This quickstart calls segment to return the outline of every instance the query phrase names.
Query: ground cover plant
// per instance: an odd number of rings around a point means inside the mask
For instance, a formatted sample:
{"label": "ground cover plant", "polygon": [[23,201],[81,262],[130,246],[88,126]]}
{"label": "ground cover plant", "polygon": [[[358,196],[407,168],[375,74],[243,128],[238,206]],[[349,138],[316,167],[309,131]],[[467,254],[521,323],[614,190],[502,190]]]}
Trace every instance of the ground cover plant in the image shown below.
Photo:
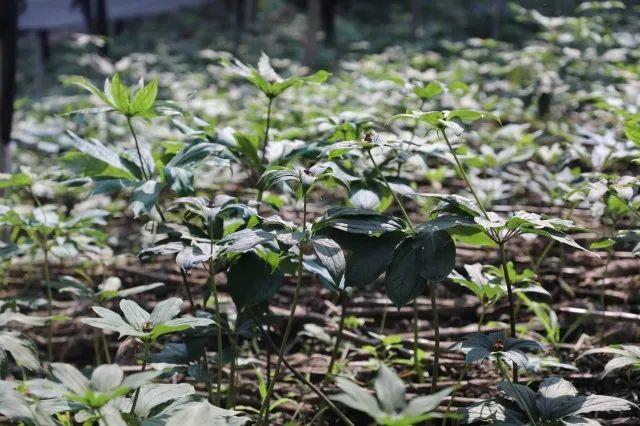
{"label": "ground cover plant", "polygon": [[[638,7],[620,2],[582,2],[566,16],[551,16],[513,4],[508,8],[519,36],[511,43],[442,33],[436,46],[402,43],[366,55],[354,49],[318,71],[277,56],[294,24],[274,29],[274,52],[257,36],[233,54],[208,48],[208,31],[191,28],[192,13],[176,16],[172,27],[161,19],[140,36],[146,53],[136,52],[125,36],[110,40],[119,60],[95,56],[91,38],[81,38],[63,48],[77,55],[75,61],[52,64],[58,78],[46,94],[18,104],[14,139],[17,143],[12,172],[0,175],[2,241],[0,251],[0,422],[29,425],[330,425],[493,424],[514,425],[637,424],[639,412],[638,274],[640,246],[637,160],[640,156]],[[187,28],[194,30],[187,43],[175,36],[177,52],[167,52],[161,36],[171,37]],[[263,19],[273,19],[284,3],[276,2]]]}

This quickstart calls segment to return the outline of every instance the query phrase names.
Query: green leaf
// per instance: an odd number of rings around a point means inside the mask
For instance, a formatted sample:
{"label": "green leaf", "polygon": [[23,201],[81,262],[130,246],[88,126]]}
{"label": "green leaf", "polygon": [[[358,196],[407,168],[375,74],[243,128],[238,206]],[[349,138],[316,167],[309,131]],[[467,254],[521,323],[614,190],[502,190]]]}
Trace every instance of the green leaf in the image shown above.
{"label": "green leaf", "polygon": [[105,393],[113,391],[120,386],[124,377],[122,369],[116,364],[108,364],[104,365],[100,365],[93,371],[90,382],[91,388],[96,391]]}
{"label": "green leaf", "polygon": [[612,246],[615,245],[616,241],[610,238],[606,237],[602,237],[592,242],[589,246],[590,249],[595,250],[593,249],[598,249],[607,248]]}
{"label": "green leaf", "polygon": [[636,146],[640,146],[640,121],[637,119],[629,119],[624,122],[624,130],[625,134]]}
{"label": "green leaf", "polygon": [[384,364],[381,364],[374,382],[374,385],[378,399],[384,411],[390,414],[400,411],[406,406],[405,395],[405,385],[395,372]]}
{"label": "green leaf", "polygon": [[133,99],[130,106],[129,111],[132,115],[140,114],[146,112],[152,108],[155,102],[157,96],[158,86],[158,80],[153,80],[142,88],[143,89],[138,90]]}
{"label": "green leaf", "polygon": [[259,156],[258,149],[259,151],[259,141],[256,137],[251,137],[242,133],[237,132],[234,136],[237,144],[237,149],[252,165],[262,167],[262,162]]}
{"label": "green leaf", "polygon": [[329,273],[334,283],[338,286],[340,286],[345,273],[346,263],[344,254],[340,246],[333,240],[329,238],[325,238],[316,236],[311,239],[310,242],[314,249],[319,260]]}
{"label": "green leaf", "polygon": [[75,85],[84,89],[88,91],[92,94],[97,97],[110,107],[115,108],[115,106],[108,97],[108,96],[99,89],[88,80],[81,76],[73,76],[64,80],[63,84],[68,86],[69,85]]}
{"label": "green leaf", "polygon": [[139,330],[144,330],[146,326],[150,321],[150,314],[142,308],[135,302],[132,300],[126,299],[122,299],[119,304],[121,310],[128,323],[136,329]]}
{"label": "green leaf", "polygon": [[332,229],[329,232],[330,237],[336,240],[345,251],[346,259],[345,286],[352,287],[361,287],[371,283],[377,279],[386,269],[392,257],[394,249],[404,234],[400,232],[395,232],[385,233],[379,236],[370,236],[362,234],[353,234]]}
{"label": "green leaf", "polygon": [[165,180],[169,187],[171,189],[176,192],[180,196],[185,196],[193,194],[195,192],[194,185],[194,173],[193,171],[178,167],[172,167],[166,166],[163,170]]}
{"label": "green leaf", "polygon": [[398,307],[402,307],[423,292],[425,287],[425,281],[421,274],[421,249],[422,245],[421,238],[416,236],[406,237],[396,248],[390,264],[387,269],[385,280],[386,293],[390,300]]}
{"label": "green leaf", "polygon": [[89,380],[76,368],[70,364],[60,363],[51,363],[51,373],[67,390],[78,395],[82,395],[89,387]]}
{"label": "green leaf", "polygon": [[330,77],[331,73],[330,73],[325,70],[320,70],[315,73],[309,76],[303,78],[304,81],[310,83],[318,84],[323,83]]}
{"label": "green leaf", "polygon": [[149,213],[154,207],[162,188],[159,182],[153,180],[149,180],[136,188],[133,193],[130,208],[135,218],[145,213]]}
{"label": "green leaf", "polygon": [[135,409],[135,414],[142,418],[146,418],[154,408],[171,401],[191,395],[195,393],[194,387],[190,384],[184,383],[178,384],[151,384],[142,386],[139,391],[138,400]]}
{"label": "green leaf", "polygon": [[265,262],[255,253],[250,252],[242,255],[229,269],[227,276],[229,292],[234,302],[239,309],[255,306],[263,303],[270,299],[278,290],[282,286],[284,275],[279,269],[274,269]]}
{"label": "green leaf", "polygon": [[364,389],[363,389],[350,380],[342,377],[336,378],[336,383],[342,392],[342,393],[331,397],[331,399],[339,402],[353,409],[367,414],[375,419],[379,419],[383,417],[385,413],[380,408],[376,399]]}
{"label": "green leaf", "polygon": [[130,114],[130,94],[129,90],[123,83],[120,78],[119,74],[116,73],[112,78],[107,95],[111,95],[110,96],[116,109],[125,114]]}
{"label": "green leaf", "polygon": [[151,339],[155,341],[160,337],[164,335],[182,331],[192,328],[192,326],[186,323],[169,324],[165,323],[166,324],[161,324],[154,327],[150,334]]}
{"label": "green leaf", "polygon": [[164,300],[160,302],[156,305],[151,313],[149,320],[152,324],[156,325],[170,320],[179,314],[180,312],[183,301],[180,298],[172,297],[171,298]]}
{"label": "green leaf", "polygon": [[10,353],[18,366],[34,371],[40,370],[40,364],[38,358],[37,351],[34,345],[29,341],[18,334],[10,331],[2,331],[0,334],[0,371],[4,370],[7,365],[7,361],[6,352]]}
{"label": "green leaf", "polygon": [[10,174],[0,173],[0,189],[11,188],[18,188],[27,186],[31,185],[32,181],[30,177],[23,173],[16,173]]}
{"label": "green leaf", "polygon": [[443,92],[443,87],[441,83],[437,82],[430,82],[427,86],[415,87],[413,90],[416,95],[422,99],[426,100],[431,99],[437,96]]}
{"label": "green leaf", "polygon": [[445,119],[448,120],[458,119],[462,121],[476,121],[482,119],[487,119],[495,121],[500,123],[500,120],[498,116],[484,111],[465,109],[455,109],[457,110],[452,110],[445,113]]}
{"label": "green leaf", "polygon": [[205,400],[194,402],[182,403],[178,409],[171,412],[170,416],[166,423],[166,426],[243,426],[252,420],[242,412],[232,410],[228,410],[215,406]]}
{"label": "green leaf", "polygon": [[414,417],[434,411],[442,401],[453,392],[454,388],[449,387],[430,395],[419,396],[412,399],[407,405],[402,414],[406,416]]}
{"label": "green leaf", "polygon": [[133,180],[140,174],[139,168],[130,162],[126,162],[116,153],[105,146],[97,140],[86,141],[71,131],[66,132],[70,136],[73,147],[82,153],[87,155],[94,160],[91,160],[73,153],[68,153],[65,159],[72,168],[75,167],[86,176],[105,176]]}
{"label": "green leaf", "polygon": [[436,282],[445,279],[451,272],[455,266],[456,248],[453,240],[446,231],[440,230],[425,230],[418,233],[420,241],[420,253],[419,257],[420,261],[420,274],[422,278],[430,282]]}

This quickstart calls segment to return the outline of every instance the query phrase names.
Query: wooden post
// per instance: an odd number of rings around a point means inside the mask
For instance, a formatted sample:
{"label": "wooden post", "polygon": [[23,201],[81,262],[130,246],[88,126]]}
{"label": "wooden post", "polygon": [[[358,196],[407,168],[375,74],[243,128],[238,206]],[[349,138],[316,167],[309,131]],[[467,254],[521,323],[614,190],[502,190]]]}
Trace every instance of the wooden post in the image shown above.
{"label": "wooden post", "polygon": [[305,48],[304,62],[306,66],[312,67],[315,65],[317,54],[317,35],[320,13],[320,0],[307,0],[307,36]]}
{"label": "wooden post", "polygon": [[18,34],[17,26],[18,8],[18,0],[3,0],[3,4],[0,8],[0,158],[0,172],[9,172],[11,163],[10,148],[12,122],[14,106],[15,88],[16,58]]}

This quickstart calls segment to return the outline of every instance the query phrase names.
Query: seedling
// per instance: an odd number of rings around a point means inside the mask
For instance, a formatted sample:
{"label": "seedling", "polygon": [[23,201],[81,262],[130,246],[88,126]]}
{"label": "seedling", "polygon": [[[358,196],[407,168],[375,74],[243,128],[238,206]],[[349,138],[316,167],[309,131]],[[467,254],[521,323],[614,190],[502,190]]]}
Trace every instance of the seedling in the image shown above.
{"label": "seedling", "polygon": [[559,377],[547,377],[540,385],[537,392],[526,386],[504,381],[499,383],[498,387],[506,397],[483,402],[463,410],[465,423],[485,422],[493,424],[497,423],[509,425],[530,425],[578,423],[589,424],[600,424],[582,415],[594,412],[623,411],[632,409],[635,405],[621,398],[593,394],[582,397],[571,383]]}
{"label": "seedling", "polygon": [[406,390],[403,382],[392,369],[382,364],[379,369],[374,382],[375,392],[375,397],[349,379],[342,377],[335,379],[342,393],[331,398],[359,412],[364,413],[375,420],[376,424],[401,426],[421,423],[438,415],[431,412],[452,392],[453,388],[446,388],[434,394],[415,397],[407,402],[405,394]]}

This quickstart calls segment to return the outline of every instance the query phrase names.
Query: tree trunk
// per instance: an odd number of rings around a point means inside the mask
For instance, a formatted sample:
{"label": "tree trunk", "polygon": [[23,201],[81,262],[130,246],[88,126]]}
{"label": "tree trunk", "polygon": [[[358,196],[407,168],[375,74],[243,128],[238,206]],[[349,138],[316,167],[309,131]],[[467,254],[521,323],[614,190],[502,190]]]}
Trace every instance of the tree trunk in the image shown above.
{"label": "tree trunk", "polygon": [[325,33],[325,43],[330,46],[335,44],[336,40],[335,29],[335,23],[337,7],[337,0],[321,0],[322,12],[322,21],[323,29]]}
{"label": "tree trunk", "polygon": [[0,7],[0,121],[0,171],[5,172],[9,172],[11,163],[10,152],[10,148],[12,121],[14,105],[15,88],[16,59],[18,35],[17,27],[18,7],[18,0],[4,0],[2,7]]}
{"label": "tree trunk", "polygon": [[307,37],[305,47],[304,61],[305,65],[312,67],[315,65],[317,54],[317,33],[320,15],[320,0],[307,0]]}

